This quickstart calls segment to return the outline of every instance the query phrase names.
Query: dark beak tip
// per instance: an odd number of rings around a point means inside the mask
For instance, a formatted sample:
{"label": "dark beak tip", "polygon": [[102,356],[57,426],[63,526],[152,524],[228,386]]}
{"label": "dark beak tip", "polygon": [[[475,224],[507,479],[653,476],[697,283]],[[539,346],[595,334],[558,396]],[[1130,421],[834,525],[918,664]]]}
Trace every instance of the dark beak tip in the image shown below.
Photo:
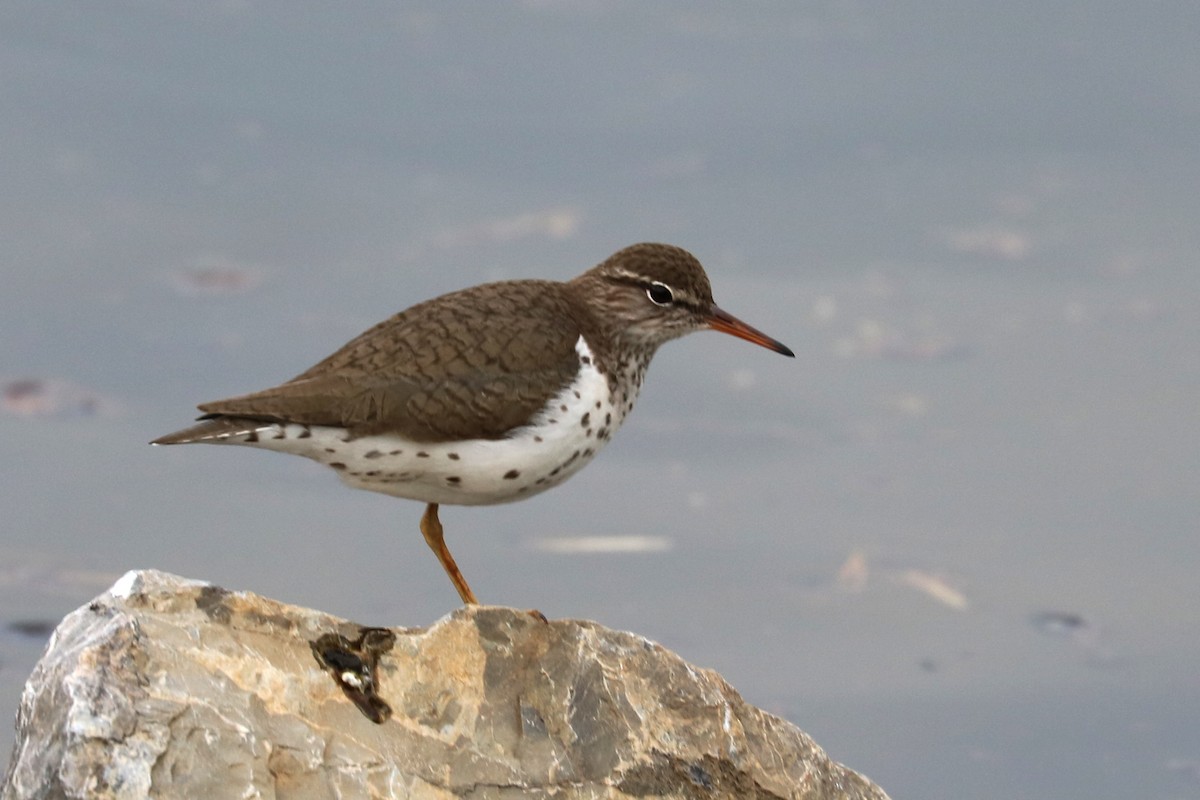
{"label": "dark beak tip", "polygon": [[708,320],[709,328],[738,337],[791,358],[796,356],[790,348],[759,330],[741,321],[718,307],[713,306]]}

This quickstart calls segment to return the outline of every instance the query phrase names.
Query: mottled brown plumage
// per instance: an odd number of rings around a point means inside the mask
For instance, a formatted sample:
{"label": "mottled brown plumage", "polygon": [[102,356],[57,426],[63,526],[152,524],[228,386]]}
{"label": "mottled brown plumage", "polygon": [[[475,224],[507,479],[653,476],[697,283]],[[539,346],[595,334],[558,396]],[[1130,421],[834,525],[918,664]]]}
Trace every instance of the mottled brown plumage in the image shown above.
{"label": "mottled brown plumage", "polygon": [[577,472],[606,443],[632,407],[651,357],[664,342],[705,327],[727,332],[791,357],[788,348],[719,309],[713,302],[709,281],[697,259],[679,247],[642,243],[625,249],[571,281],[520,280],[479,285],[420,303],[371,328],[289,382],[259,392],[202,404],[201,423],[155,440],[155,445],[199,442],[243,444],[306,456],[332,467],[348,485],[427,502],[420,528],[465,602],[476,601],[444,544],[437,512],[439,503],[488,504],[520,499],[555,486]]}
{"label": "mottled brown plumage", "polygon": [[352,437],[392,432],[416,442],[440,442],[463,438],[497,439],[524,423],[572,380],[579,365],[573,345],[590,323],[588,315],[564,284],[546,281],[514,281],[473,287],[421,303],[373,327],[325,359],[281,386],[238,397],[202,404],[199,408],[208,414],[345,428]]}
{"label": "mottled brown plumage", "polygon": [[[578,367],[574,344],[582,335],[591,343],[603,372],[620,348],[647,359],[662,342],[700,326],[692,315],[681,315],[674,326],[665,326],[660,307],[644,302],[640,285],[658,281],[672,288],[681,307],[701,313],[712,306],[711,287],[698,261],[684,250],[666,245],[646,244],[626,248],[569,283],[533,280],[499,282],[471,287],[418,304],[374,326],[319,363],[282,385],[242,396],[200,404],[207,417],[233,416],[264,421],[345,427],[352,437],[392,432],[417,442],[441,442],[464,438],[498,439],[524,424],[573,379]],[[638,287],[631,304],[627,292],[611,290]]]}

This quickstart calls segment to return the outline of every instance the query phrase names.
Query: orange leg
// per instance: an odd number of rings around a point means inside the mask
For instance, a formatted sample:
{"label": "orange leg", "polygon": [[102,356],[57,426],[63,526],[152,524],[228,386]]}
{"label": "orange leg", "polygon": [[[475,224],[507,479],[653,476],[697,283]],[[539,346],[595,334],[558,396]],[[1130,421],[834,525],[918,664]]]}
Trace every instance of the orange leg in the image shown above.
{"label": "orange leg", "polygon": [[443,529],[438,517],[438,503],[429,503],[421,519],[420,526],[422,532],[427,543],[439,560],[445,571],[457,590],[464,604],[477,604],[477,600],[459,569],[444,541]]}

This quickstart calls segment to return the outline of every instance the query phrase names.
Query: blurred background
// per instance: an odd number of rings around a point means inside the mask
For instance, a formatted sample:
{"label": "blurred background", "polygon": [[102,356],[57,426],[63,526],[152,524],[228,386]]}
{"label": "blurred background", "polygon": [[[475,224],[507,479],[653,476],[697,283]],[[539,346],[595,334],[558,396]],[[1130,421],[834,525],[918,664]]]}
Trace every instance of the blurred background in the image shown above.
{"label": "blurred background", "polygon": [[154,567],[381,625],[427,626],[459,603],[417,530],[420,504],[345,489],[332,474],[304,460],[241,448],[148,448],[146,441],[189,423],[196,403],[270,386],[298,373],[368,326],[417,301],[474,283],[516,277],[570,278],[633,241],[684,245],[706,264],[719,304],[796,349],[794,361],[717,334],[695,334],[660,351],[636,411],[606,451],[571,483],[522,504],[442,511],[449,543],[480,599],[639,632],[723,674],[748,700],[803,727],[832,755],[901,798],[1200,798],[1200,495],[1200,190],[1200,6],[1193,3],[667,2],[540,0],[496,3],[68,2],[10,0],[0,10],[0,712],[7,721],[52,627],[130,568]]}

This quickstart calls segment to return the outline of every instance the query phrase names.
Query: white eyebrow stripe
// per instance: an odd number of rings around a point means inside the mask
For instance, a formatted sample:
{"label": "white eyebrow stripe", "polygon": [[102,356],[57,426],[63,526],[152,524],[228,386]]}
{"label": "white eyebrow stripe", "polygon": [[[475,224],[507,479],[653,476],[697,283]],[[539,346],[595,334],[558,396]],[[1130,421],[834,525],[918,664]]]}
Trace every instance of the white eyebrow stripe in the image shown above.
{"label": "white eyebrow stripe", "polygon": [[642,283],[647,281],[646,277],[622,268],[615,268],[612,273],[614,276],[634,281],[638,283]]}
{"label": "white eyebrow stripe", "polygon": [[684,291],[662,281],[650,279],[646,276],[619,267],[613,269],[610,274],[614,277],[628,280],[640,284],[660,284],[667,287],[673,294],[674,302],[696,307],[700,306],[699,298],[688,292]]}

